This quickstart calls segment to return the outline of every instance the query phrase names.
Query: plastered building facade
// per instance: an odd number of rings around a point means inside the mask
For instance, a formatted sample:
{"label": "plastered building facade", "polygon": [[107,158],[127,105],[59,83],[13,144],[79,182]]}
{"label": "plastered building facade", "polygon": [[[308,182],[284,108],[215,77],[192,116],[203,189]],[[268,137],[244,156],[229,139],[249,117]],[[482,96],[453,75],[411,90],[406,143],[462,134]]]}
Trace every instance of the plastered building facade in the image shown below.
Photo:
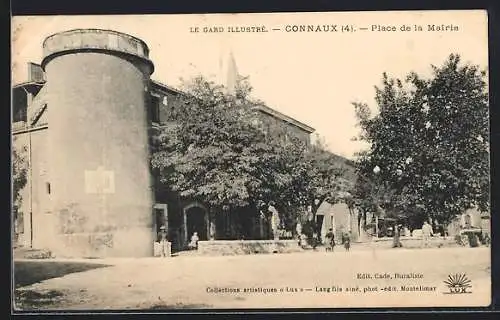
{"label": "plastered building facade", "polygon": [[[16,229],[21,243],[28,247],[49,249],[59,256],[91,257],[124,256],[136,257],[151,256],[159,225],[167,224],[173,247],[179,250],[185,247],[192,231],[202,229],[202,237],[207,239],[211,221],[220,227],[229,221],[212,221],[208,209],[203,204],[180,199],[175,195],[165,193],[151,174],[149,161],[150,157],[149,136],[161,123],[169,109],[176,106],[181,92],[151,79],[155,64],[149,59],[149,49],[143,41],[129,35],[108,30],[81,29],[68,31],[49,36],[43,43],[43,59],[39,65],[32,63],[28,65],[29,81],[13,86],[13,147],[21,151],[29,165],[27,186],[22,190],[22,219],[16,222]],[[309,143],[309,136],[314,129],[269,107],[261,106],[257,110],[268,119],[285,125],[290,133]],[[218,234],[232,234],[227,227]]]}

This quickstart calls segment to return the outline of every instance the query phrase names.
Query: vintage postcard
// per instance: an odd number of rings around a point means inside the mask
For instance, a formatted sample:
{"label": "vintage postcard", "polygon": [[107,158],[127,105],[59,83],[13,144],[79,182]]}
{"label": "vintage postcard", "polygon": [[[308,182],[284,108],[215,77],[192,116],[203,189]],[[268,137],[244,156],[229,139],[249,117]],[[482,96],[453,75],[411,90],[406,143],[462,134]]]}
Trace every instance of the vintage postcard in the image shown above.
{"label": "vintage postcard", "polygon": [[130,310],[421,307],[487,307],[491,302],[488,59],[487,11],[427,11],[92,16],[13,16],[12,21],[12,168],[13,310],[35,312],[39,310]]}

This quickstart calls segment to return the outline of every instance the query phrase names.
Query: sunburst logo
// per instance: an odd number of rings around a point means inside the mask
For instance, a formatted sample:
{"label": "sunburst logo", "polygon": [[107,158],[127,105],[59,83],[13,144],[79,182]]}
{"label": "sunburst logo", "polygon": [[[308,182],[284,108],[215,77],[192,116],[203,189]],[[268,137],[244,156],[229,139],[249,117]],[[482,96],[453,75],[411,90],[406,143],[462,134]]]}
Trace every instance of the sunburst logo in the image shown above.
{"label": "sunburst logo", "polygon": [[445,293],[454,294],[456,294],[471,293],[471,291],[467,289],[472,288],[471,281],[466,275],[465,273],[456,273],[458,274],[448,275],[448,276],[447,280],[443,281],[449,289],[450,291]]}

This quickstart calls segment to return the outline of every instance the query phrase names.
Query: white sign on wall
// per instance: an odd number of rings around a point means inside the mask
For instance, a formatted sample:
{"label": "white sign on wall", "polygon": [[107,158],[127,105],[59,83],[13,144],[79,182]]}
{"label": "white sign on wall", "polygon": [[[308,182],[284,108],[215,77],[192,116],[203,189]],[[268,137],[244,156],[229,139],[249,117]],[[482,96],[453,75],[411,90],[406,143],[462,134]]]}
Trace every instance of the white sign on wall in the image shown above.
{"label": "white sign on wall", "polygon": [[101,166],[94,170],[85,170],[85,192],[91,194],[110,194],[115,192],[114,171],[106,170]]}

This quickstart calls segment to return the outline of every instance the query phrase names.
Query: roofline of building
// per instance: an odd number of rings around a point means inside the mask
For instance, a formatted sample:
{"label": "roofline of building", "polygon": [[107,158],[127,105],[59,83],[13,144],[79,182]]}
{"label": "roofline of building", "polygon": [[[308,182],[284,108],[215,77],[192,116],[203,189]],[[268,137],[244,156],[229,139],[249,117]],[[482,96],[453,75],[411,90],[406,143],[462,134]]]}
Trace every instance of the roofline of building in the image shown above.
{"label": "roofline of building", "polygon": [[25,81],[13,85],[13,89],[20,88],[20,87],[35,86],[35,87],[38,86],[42,87],[46,82],[44,81]]}
{"label": "roofline of building", "polygon": [[294,125],[309,133],[314,133],[315,129],[299,121],[280,112],[276,110],[265,105],[260,104],[253,108],[260,111],[261,111],[281,120],[285,121]]}
{"label": "roofline of building", "polygon": [[[265,105],[260,104],[256,106],[253,109],[261,111],[281,120],[292,124],[309,133],[314,133],[315,129],[301,122]],[[151,81],[152,84],[163,89],[179,94],[184,94],[186,93],[179,90],[164,84],[158,81],[152,80]]]}
{"label": "roofline of building", "polygon": [[158,87],[167,91],[170,91],[179,94],[185,94],[185,93],[177,89],[164,84],[158,81],[154,80],[150,79],[152,85]]}
{"label": "roofline of building", "polygon": [[110,29],[98,28],[75,28],[73,29],[67,30],[60,32],[53,33],[46,37],[42,43],[42,47],[45,47],[46,42],[50,39],[56,36],[68,34],[83,33],[93,32],[113,34],[131,39],[138,42],[142,45],[147,49],[149,55],[150,48],[145,41],[137,37],[127,33],[114,30]]}
{"label": "roofline of building", "polygon": [[39,125],[35,126],[28,126],[25,121],[22,126],[23,127],[14,127],[14,123],[11,127],[11,134],[14,135],[22,134],[36,131],[43,130],[48,128],[48,124]]}
{"label": "roofline of building", "polygon": [[[292,124],[309,133],[314,133],[315,129],[301,122],[278,111],[262,104],[256,105],[254,109],[261,111],[281,120]],[[150,79],[151,83],[155,87],[178,94],[185,94],[184,92],[155,80]],[[32,81],[26,81],[14,85],[13,88],[14,89],[22,87],[41,87],[47,82],[43,81],[38,82]]]}

